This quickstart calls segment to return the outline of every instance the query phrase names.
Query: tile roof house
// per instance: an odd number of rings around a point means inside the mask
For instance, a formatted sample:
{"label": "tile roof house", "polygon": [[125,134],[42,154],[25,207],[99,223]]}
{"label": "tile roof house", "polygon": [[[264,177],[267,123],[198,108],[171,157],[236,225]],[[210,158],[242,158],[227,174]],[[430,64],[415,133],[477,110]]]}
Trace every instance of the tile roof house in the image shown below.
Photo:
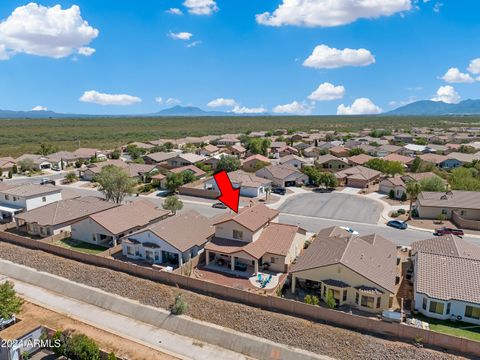
{"label": "tile roof house", "polygon": [[297,226],[277,223],[279,212],[269,208],[262,204],[258,204],[253,206],[241,208],[238,214],[225,214],[212,219],[215,227],[215,234],[212,240],[205,245],[207,266],[227,272],[231,272],[248,277],[259,272],[259,267],[269,268],[269,270],[284,273],[301,251],[306,240],[306,231]]}
{"label": "tile roof house", "polygon": [[215,230],[210,220],[195,211],[191,210],[186,212],[179,214],[132,234],[122,241],[122,252],[124,256],[130,259],[147,261],[146,262],[175,268],[180,267],[203,252],[205,244],[213,237]]}
{"label": "tile roof house", "polygon": [[441,169],[451,169],[459,167],[463,164],[458,160],[454,158],[450,158],[444,155],[440,155],[432,153],[428,153],[430,154],[425,154],[419,155],[419,158],[423,161],[427,162],[432,163],[437,167]]}
{"label": "tile roof house", "polygon": [[414,308],[425,316],[440,319],[451,319],[480,325],[480,247],[469,243],[453,235],[449,235],[412,243],[412,258],[414,266],[413,280],[414,284]]}
{"label": "tile roof house", "polygon": [[1,158],[0,159],[0,177],[8,177],[9,172],[13,170],[13,168],[16,164],[16,162],[14,158],[10,157],[3,157]]}
{"label": "tile roof house", "polygon": [[341,145],[340,145],[329,148],[329,150],[330,154],[337,157],[348,157],[349,155],[349,151],[350,149],[345,147]]}
{"label": "tile roof house", "polygon": [[[291,155],[298,155],[299,153],[299,151],[295,148],[290,146],[286,146],[278,149],[278,154],[280,158]],[[305,156],[305,153],[304,154]]]}
{"label": "tile roof house", "polygon": [[188,172],[192,173],[198,180],[206,175],[206,172],[200,169],[194,165],[187,165],[189,166],[185,166],[177,168],[176,168],[169,170],[172,173],[181,173],[185,171]]}
{"label": "tile roof house", "polygon": [[205,156],[210,156],[218,153],[220,149],[217,146],[209,144],[200,149],[199,152],[199,154]]}
{"label": "tile roof house", "polygon": [[445,218],[450,219],[459,226],[466,229],[468,228],[476,230],[480,230],[480,192],[452,190],[445,193],[441,192],[424,192],[420,193],[416,200],[415,207],[420,218],[431,219],[437,219],[440,214],[444,214]]}
{"label": "tile roof house", "polygon": [[71,229],[71,224],[85,218],[90,215],[119,206],[96,197],[81,197],[58,201],[20,214],[15,217],[17,228],[24,226],[27,233],[33,235],[37,235],[41,237],[45,237],[57,234],[63,232],[69,232]]}
{"label": "tile roof house", "polygon": [[303,173],[298,169],[289,165],[270,165],[272,166],[265,167],[257,171],[255,175],[261,178],[267,179],[271,181],[273,186],[282,187],[287,187],[292,186],[303,185],[307,184],[309,179],[308,176]]}
{"label": "tile roof house", "polygon": [[161,164],[165,163],[169,160],[175,158],[179,153],[178,151],[175,151],[171,152],[161,152],[151,153],[143,156],[143,158],[146,164]]}
{"label": "tile roof house", "polygon": [[338,306],[346,304],[365,311],[374,312],[380,312],[390,307],[390,300],[396,293],[398,282],[397,249],[395,244],[379,235],[374,234],[360,237],[349,233],[337,226],[321,230],[314,241],[297,259],[290,271],[292,275],[292,292],[296,291],[297,284],[301,287],[315,284],[321,298],[325,301],[330,292]]}
{"label": "tile roof house", "polygon": [[424,179],[433,178],[438,178],[442,180],[446,185],[446,181],[441,178],[433,172],[426,172],[424,173],[409,173],[403,176],[399,175],[392,177],[388,177],[381,181],[379,185],[379,192],[385,194],[389,194],[393,189],[394,198],[401,199],[404,193],[407,199],[409,198],[406,190],[408,181],[420,181]]}
{"label": "tile roof house", "polygon": [[105,247],[116,246],[120,239],[141,229],[151,225],[168,217],[171,212],[159,208],[148,200],[140,200],[134,202],[116,207],[90,215],[86,218],[72,224],[72,239]]}
{"label": "tile roof house", "polygon": [[347,169],[336,172],[335,175],[340,184],[347,186],[361,188],[367,188],[371,186],[376,181],[380,178],[381,172],[361,166],[355,166]]}
{"label": "tile roof house", "polygon": [[365,154],[358,154],[360,155],[355,155],[348,158],[347,159],[350,165],[356,166],[357,165],[363,165],[372,159],[373,159],[373,157],[369,155]]}
{"label": "tile roof house", "polygon": [[14,220],[15,215],[24,211],[28,211],[57,201],[62,200],[62,188],[49,185],[27,184],[21,185],[9,185],[0,187],[0,221],[6,222]]}
{"label": "tile roof house", "polygon": [[248,172],[254,172],[258,170],[258,169],[266,164],[269,165],[271,164],[271,160],[268,158],[260,154],[256,154],[250,156],[242,161],[242,169]]}
{"label": "tile roof house", "polygon": [[50,169],[52,165],[46,156],[39,155],[35,154],[24,154],[22,155],[16,159],[16,162],[19,168],[21,167],[21,162],[25,160],[30,161],[33,163],[33,168],[36,170],[41,170]]}
{"label": "tile roof house", "polygon": [[[272,186],[272,181],[270,180],[259,177],[252,173],[248,173],[242,170],[238,170],[233,172],[228,173],[231,182],[234,188],[240,188],[240,196],[248,197],[253,198],[259,197],[266,196],[268,189]],[[204,189],[212,191],[219,192],[218,186],[214,178],[210,178],[204,182]]]}
{"label": "tile roof house", "polygon": [[318,168],[329,171],[334,172],[344,169],[349,167],[348,161],[346,159],[337,157],[330,154],[326,154],[326,155],[319,156],[315,161],[315,166]]}
{"label": "tile roof house", "polygon": [[305,159],[296,155],[287,155],[289,156],[282,157],[280,160],[280,164],[285,165],[289,165],[299,169],[303,167],[304,165],[308,163],[309,162]]}
{"label": "tile roof house", "polygon": [[471,154],[456,152],[452,152],[446,155],[449,159],[453,159],[457,160],[462,164],[470,164],[475,161],[479,161],[480,159],[480,152],[475,153]]}
{"label": "tile roof house", "polygon": [[415,158],[411,157],[409,157],[394,153],[392,153],[388,155],[384,157],[383,156],[383,160],[390,161],[394,161],[399,162],[405,166],[406,167],[408,167],[414,162]]}

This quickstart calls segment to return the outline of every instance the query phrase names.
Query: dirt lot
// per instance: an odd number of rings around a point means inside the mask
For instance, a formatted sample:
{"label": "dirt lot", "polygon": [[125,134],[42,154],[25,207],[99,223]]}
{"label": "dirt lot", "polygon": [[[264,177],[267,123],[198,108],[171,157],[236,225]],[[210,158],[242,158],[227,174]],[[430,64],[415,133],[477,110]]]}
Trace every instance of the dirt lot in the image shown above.
{"label": "dirt lot", "polygon": [[195,318],[239,331],[310,351],[340,359],[426,359],[439,360],[461,358],[438,351],[418,348],[410,344],[388,340],[356,332],[267,311],[202,295],[134,277],[121,273],[80,263],[42,252],[28,249],[0,242],[0,257],[11,261],[54,274],[125,297],[137,300],[145,304],[168,309],[172,304],[176,295],[181,292],[188,304],[187,314]]}
{"label": "dirt lot", "polygon": [[110,333],[78,321],[28,302],[25,302],[21,314],[18,316],[22,319],[28,319],[29,323],[35,322],[39,325],[44,325],[52,329],[65,330],[72,330],[75,332],[82,333],[95,340],[101,349],[109,352],[113,352],[118,356],[130,359],[143,360],[175,360],[176,358]]}

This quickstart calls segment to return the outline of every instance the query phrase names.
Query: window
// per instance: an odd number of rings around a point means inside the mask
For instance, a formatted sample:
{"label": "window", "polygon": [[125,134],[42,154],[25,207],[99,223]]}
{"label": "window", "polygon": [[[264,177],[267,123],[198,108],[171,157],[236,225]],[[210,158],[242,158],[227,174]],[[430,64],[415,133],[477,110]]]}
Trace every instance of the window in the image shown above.
{"label": "window", "polygon": [[134,249],[132,248],[134,247],[128,246],[127,247],[127,253],[128,255],[132,255],[132,257],[135,253]]}
{"label": "window", "polygon": [[356,292],[355,303],[358,304],[359,304],[359,294],[360,293]]}
{"label": "window", "polygon": [[46,197],[42,197],[42,202],[46,202]]}
{"label": "window", "polygon": [[361,306],[374,309],[375,298],[373,297],[362,295],[361,300]]}
{"label": "window", "polygon": [[13,201],[17,201],[17,197],[13,197]]}
{"label": "window", "polygon": [[447,307],[446,312],[447,315],[450,314],[451,304],[452,303],[447,303]]}
{"label": "window", "polygon": [[379,297],[377,298],[376,307],[377,309],[380,308],[381,304],[381,297]]}
{"label": "window", "polygon": [[96,235],[94,234],[92,234],[92,239],[95,243],[97,239],[96,240]]}
{"label": "window", "polygon": [[442,209],[442,213],[443,215],[447,215],[448,213],[446,209]]}
{"label": "window", "polygon": [[344,303],[347,299],[347,290],[344,290],[343,293],[342,301],[344,301]]}
{"label": "window", "polygon": [[5,200],[9,200],[9,195],[5,195]]}
{"label": "window", "polygon": [[233,230],[233,238],[236,239],[243,239],[243,232],[238,230]]}
{"label": "window", "polygon": [[427,308],[427,302],[428,302],[427,298],[424,297],[423,300],[422,307],[425,311]]}
{"label": "window", "polygon": [[466,306],[465,311],[465,317],[480,320],[480,307]]}
{"label": "window", "polygon": [[442,314],[443,314],[444,310],[444,303],[442,303],[434,301],[430,301],[429,312],[433,313]]}

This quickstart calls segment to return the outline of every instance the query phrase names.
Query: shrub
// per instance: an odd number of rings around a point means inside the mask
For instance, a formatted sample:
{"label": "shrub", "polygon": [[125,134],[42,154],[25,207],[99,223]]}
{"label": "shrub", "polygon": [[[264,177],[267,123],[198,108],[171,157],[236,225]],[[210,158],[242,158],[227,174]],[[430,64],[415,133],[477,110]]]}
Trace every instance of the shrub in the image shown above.
{"label": "shrub", "polygon": [[112,352],[108,354],[107,360],[117,360],[117,359],[116,355]]}
{"label": "shrub", "polygon": [[65,355],[71,359],[82,360],[100,360],[100,353],[98,345],[91,339],[85,335],[81,334],[76,334],[67,340],[65,347]]}
{"label": "shrub", "polygon": [[401,196],[401,201],[403,202],[407,200],[407,196],[405,192],[403,192]]}
{"label": "shrub", "polygon": [[334,298],[333,295],[332,291],[328,291],[327,294],[326,300],[325,301],[328,307],[332,309],[336,307],[336,303]]}
{"label": "shrub", "polygon": [[319,298],[317,296],[313,296],[311,297],[312,303],[312,305],[314,305],[318,306],[319,304]]}
{"label": "shrub", "polygon": [[402,215],[406,214],[406,210],[404,209],[399,209],[397,212],[397,213]]}
{"label": "shrub", "polygon": [[395,211],[393,212],[392,212],[390,216],[393,218],[397,218],[399,215],[399,213]]}
{"label": "shrub", "polygon": [[392,188],[389,192],[389,197],[390,199],[394,199],[395,197],[395,192]]}
{"label": "shrub", "polygon": [[437,216],[437,220],[441,223],[446,220],[446,215],[442,213]]}
{"label": "shrub", "polygon": [[304,300],[306,304],[310,304],[311,305],[313,303],[312,298],[312,296],[308,294],[304,297]]}
{"label": "shrub", "polygon": [[180,315],[184,314],[187,310],[188,308],[188,304],[183,298],[181,294],[175,298],[175,302],[173,305],[171,309],[171,313],[175,315]]}

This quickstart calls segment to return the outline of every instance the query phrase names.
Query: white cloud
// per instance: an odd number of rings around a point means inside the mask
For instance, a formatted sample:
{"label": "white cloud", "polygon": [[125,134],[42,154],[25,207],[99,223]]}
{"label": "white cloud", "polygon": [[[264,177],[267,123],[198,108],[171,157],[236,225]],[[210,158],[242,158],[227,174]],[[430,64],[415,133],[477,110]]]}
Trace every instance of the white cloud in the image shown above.
{"label": "white cloud", "polygon": [[238,105],[238,103],[233,99],[218,98],[211,101],[207,104],[207,106],[212,108],[221,107],[234,107]]}
{"label": "white cloud", "polygon": [[433,11],[436,13],[439,13],[441,9],[441,8],[444,4],[440,2],[436,2],[438,3],[435,3],[433,7]]}
{"label": "white cloud", "polygon": [[215,0],[185,0],[183,4],[188,10],[189,13],[196,15],[210,15],[214,12],[218,11],[219,10]]}
{"label": "white cloud", "polygon": [[[476,58],[476,59],[471,60],[467,69],[470,73],[477,75],[480,74],[480,58]],[[1,54],[1,50],[0,52]]]}
{"label": "white cloud", "polygon": [[361,18],[377,18],[383,16],[389,16],[402,11],[409,11],[412,7],[411,0],[284,0],[273,13],[267,12],[256,16],[257,22],[264,25],[274,26],[291,25],[314,27],[329,27],[342,25],[351,23]]}
{"label": "white cloud", "polygon": [[163,98],[161,97],[157,97],[155,98],[155,102],[156,102],[160,104],[164,103],[163,102]]}
{"label": "white cloud", "polygon": [[455,104],[459,102],[460,101],[460,97],[459,95],[452,86],[448,85],[446,86],[441,86],[437,91],[436,96],[431,99],[433,101],[439,101],[444,102],[450,104]]}
{"label": "white cloud", "polygon": [[452,67],[454,68],[451,68],[446,72],[442,78],[445,81],[449,83],[471,83],[475,81],[470,75],[466,73],[462,73],[458,68]]}
{"label": "white cloud", "polygon": [[241,106],[237,105],[237,107],[236,105],[232,111],[232,112],[238,114],[257,114],[266,113],[267,111],[267,109],[263,107],[251,108]]}
{"label": "white cloud", "polygon": [[334,48],[330,48],[329,46],[322,44],[323,45],[316,46],[311,55],[304,61],[303,65],[307,67],[328,69],[337,68],[348,66],[366,66],[375,63],[375,58],[369,50],[361,48],[359,49],[352,49],[346,48],[342,50]]}
{"label": "white cloud", "polygon": [[85,91],[83,95],[81,96],[80,101],[88,103],[93,103],[101,105],[129,105],[141,102],[142,100],[138,97],[133,96],[125,94],[111,94],[101,93],[94,90]]}
{"label": "white cloud", "polygon": [[48,111],[48,108],[43,106],[42,106],[39,105],[34,107],[30,110],[35,111]]}
{"label": "white cloud", "polygon": [[201,44],[203,42],[201,41],[193,41],[193,42],[186,45],[187,48],[191,48]]}
{"label": "white cloud", "polygon": [[166,105],[171,106],[180,104],[182,102],[178,99],[174,98],[169,98],[165,101]]}
{"label": "white cloud", "polygon": [[395,107],[404,106],[414,102],[418,100],[416,96],[411,96],[406,99],[407,100],[403,100],[397,101],[398,100],[393,100],[388,103],[389,106]]}
{"label": "white cloud", "polygon": [[301,103],[297,101],[293,101],[292,103],[281,105],[276,106],[273,110],[274,113],[283,114],[294,114],[303,115],[310,114],[313,108],[312,104],[302,103]]}
{"label": "white cloud", "polygon": [[313,92],[307,98],[314,101],[326,101],[338,99],[342,99],[345,93],[345,89],[344,86],[336,86],[328,82],[324,82]]}
{"label": "white cloud", "polygon": [[357,98],[351,106],[346,106],[342,104],[337,107],[337,115],[358,115],[377,114],[381,113],[382,109],[378,106],[373,103],[370,99],[366,98]]}
{"label": "white cloud", "polygon": [[183,40],[185,41],[190,40],[193,35],[192,33],[188,32],[182,32],[174,33],[170,31],[169,34],[170,37],[175,40]]}
{"label": "white cloud", "polygon": [[183,15],[183,13],[181,9],[177,8],[171,8],[165,11],[168,13],[174,15]]}
{"label": "white cloud", "polygon": [[7,59],[19,53],[56,58],[66,57],[76,52],[80,54],[90,56],[95,50],[86,46],[99,35],[99,31],[91,26],[81,16],[80,8],[75,5],[64,10],[59,4],[49,8],[35,3],[29,3],[28,5],[17,7],[8,18],[0,22],[0,59]]}

